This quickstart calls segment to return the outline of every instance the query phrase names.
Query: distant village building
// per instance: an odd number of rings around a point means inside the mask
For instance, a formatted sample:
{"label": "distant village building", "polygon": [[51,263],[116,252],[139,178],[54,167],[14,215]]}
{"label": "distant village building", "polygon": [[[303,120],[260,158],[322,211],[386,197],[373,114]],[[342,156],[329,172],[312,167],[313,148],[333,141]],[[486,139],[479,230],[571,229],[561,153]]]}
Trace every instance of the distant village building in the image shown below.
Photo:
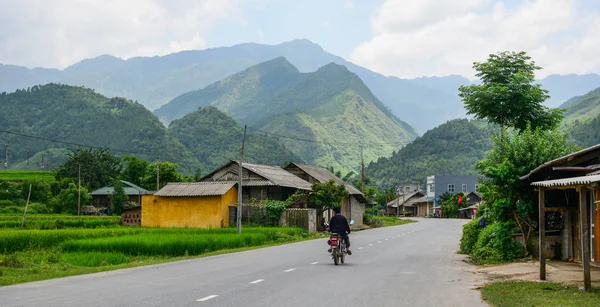
{"label": "distant village building", "polygon": [[471,192],[478,192],[478,179],[485,177],[477,175],[436,175],[432,176],[428,176],[426,186],[426,196],[434,199],[434,211],[441,214],[441,208],[439,202],[439,196],[445,193],[455,194],[462,191],[465,195]]}
{"label": "distant village building", "polygon": [[[89,194],[92,196],[92,204],[94,208],[105,214],[109,212],[111,207],[110,196],[114,193],[114,189],[113,185],[109,185],[102,188],[93,191]],[[123,185],[124,192],[128,197],[128,201],[136,203],[142,206],[142,196],[144,195],[151,194],[151,192],[132,183],[124,180],[120,180]]]}
{"label": "distant village building", "polygon": [[[339,185],[343,185],[348,193],[348,196],[343,199],[341,207],[341,213],[350,220],[354,220],[356,226],[363,224],[363,219],[365,208],[367,201],[363,193],[350,184],[345,182],[325,168],[317,166],[297,163],[290,163],[284,167],[285,170],[312,184],[315,183],[322,183],[334,180]],[[332,212],[327,212],[327,217],[328,219]]]}

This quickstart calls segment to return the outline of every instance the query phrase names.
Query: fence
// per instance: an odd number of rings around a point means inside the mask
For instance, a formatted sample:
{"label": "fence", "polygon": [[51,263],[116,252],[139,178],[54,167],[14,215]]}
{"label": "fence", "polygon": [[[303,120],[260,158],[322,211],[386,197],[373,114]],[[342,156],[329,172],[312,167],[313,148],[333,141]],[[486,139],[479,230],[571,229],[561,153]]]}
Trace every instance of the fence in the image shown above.
{"label": "fence", "polygon": [[305,229],[311,232],[316,232],[317,228],[317,215],[315,209],[299,209],[296,208],[292,209],[286,209],[282,214],[280,221],[280,226],[291,227],[297,227]]}

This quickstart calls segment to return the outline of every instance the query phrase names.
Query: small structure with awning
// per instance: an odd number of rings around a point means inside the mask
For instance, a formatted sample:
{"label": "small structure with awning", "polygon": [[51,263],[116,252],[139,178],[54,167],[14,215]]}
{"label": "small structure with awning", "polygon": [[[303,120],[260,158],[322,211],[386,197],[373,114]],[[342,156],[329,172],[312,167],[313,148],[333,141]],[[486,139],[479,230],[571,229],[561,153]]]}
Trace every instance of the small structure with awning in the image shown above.
{"label": "small structure with awning", "polygon": [[424,199],[425,195],[421,191],[411,193],[399,195],[399,197],[387,203],[386,210],[387,215],[396,216],[416,216],[418,213],[418,207],[414,206],[418,203],[417,202]]}
{"label": "small structure with awning", "polygon": [[600,182],[600,144],[588,148],[545,163],[532,171],[521,179],[529,182],[538,191],[539,221],[539,242],[540,280],[546,280],[546,256],[548,252],[546,242],[547,237],[553,232],[561,236],[561,250],[563,259],[574,259],[574,261],[583,263],[584,286],[587,291],[591,288],[590,266],[593,262],[600,265],[600,196],[599,186]]}

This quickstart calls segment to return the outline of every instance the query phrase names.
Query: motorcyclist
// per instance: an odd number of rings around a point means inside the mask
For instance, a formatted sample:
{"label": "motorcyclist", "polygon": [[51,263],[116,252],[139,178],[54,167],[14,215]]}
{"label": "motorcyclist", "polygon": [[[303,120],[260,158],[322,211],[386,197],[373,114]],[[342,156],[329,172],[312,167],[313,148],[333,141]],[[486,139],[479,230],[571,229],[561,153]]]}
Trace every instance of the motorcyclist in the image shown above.
{"label": "motorcyclist", "polygon": [[[349,236],[347,235],[351,232],[350,227],[347,219],[341,213],[341,207],[334,207],[333,210],[335,214],[331,219],[329,225],[329,232],[338,234],[342,237],[346,244],[346,250],[348,255],[352,255],[352,253],[349,248],[350,248]],[[328,251],[330,252],[333,250],[331,246]]]}

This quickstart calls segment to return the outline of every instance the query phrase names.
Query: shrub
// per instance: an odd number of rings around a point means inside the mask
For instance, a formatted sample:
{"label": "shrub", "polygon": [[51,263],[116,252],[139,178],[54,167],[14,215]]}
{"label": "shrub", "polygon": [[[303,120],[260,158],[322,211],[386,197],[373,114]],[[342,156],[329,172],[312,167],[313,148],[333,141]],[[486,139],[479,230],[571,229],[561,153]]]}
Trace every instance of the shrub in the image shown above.
{"label": "shrub", "polygon": [[463,231],[460,243],[460,252],[463,254],[471,254],[478,240],[479,235],[482,229],[479,224],[480,218],[477,218],[463,225]]}
{"label": "shrub", "polygon": [[523,249],[520,243],[514,241],[511,234],[516,227],[513,222],[507,222],[503,223],[497,223],[489,225],[480,232],[472,254],[473,259],[478,262],[501,262],[514,260],[522,256]]}

